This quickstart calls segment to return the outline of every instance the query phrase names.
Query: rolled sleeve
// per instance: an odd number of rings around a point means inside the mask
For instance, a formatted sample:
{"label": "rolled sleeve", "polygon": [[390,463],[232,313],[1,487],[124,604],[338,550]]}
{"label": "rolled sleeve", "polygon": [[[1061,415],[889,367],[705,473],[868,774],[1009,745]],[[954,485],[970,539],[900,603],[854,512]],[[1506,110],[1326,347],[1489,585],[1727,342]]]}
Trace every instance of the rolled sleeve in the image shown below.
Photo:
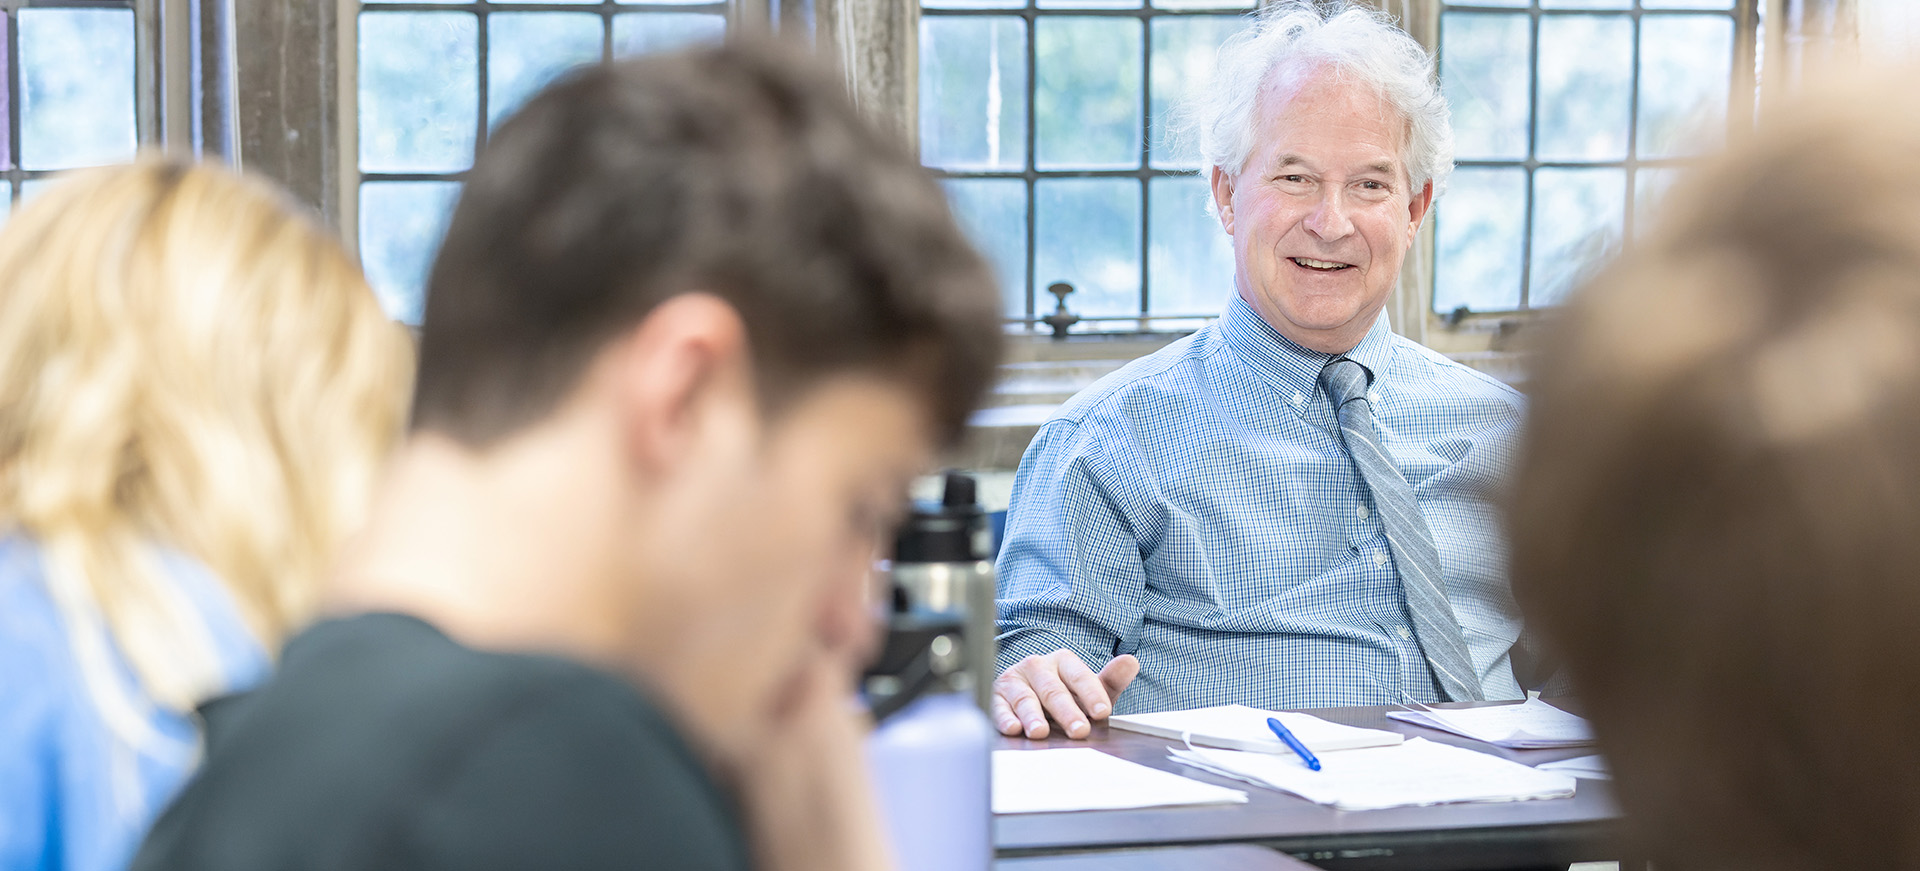
{"label": "rolled sleeve", "polygon": [[1000,591],[997,613],[1001,635],[999,665],[1002,670],[1028,656],[1068,648],[1096,670],[1118,653],[1130,653],[1137,645],[1144,610],[1145,570],[1124,491],[1096,441],[1077,423],[1059,419],[1043,428],[1025,453],[1016,476],[998,568]]}

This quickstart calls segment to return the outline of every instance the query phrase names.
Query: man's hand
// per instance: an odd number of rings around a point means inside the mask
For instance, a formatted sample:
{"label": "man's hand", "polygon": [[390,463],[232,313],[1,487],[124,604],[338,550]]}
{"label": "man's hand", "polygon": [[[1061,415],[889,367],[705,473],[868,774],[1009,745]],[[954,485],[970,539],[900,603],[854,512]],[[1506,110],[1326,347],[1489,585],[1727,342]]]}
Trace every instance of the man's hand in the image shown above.
{"label": "man's hand", "polygon": [[852,668],[838,657],[822,655],[795,675],[782,702],[779,721],[735,772],[760,871],[886,871],[893,866],[885,845],[862,743],[869,727],[864,714],[853,706]]}
{"label": "man's hand", "polygon": [[1058,724],[1069,738],[1085,738],[1091,731],[1090,721],[1105,719],[1111,712],[1116,699],[1139,673],[1139,661],[1132,655],[1115,656],[1097,675],[1072,651],[1063,648],[1046,655],[1029,656],[1002,673],[994,682],[993,719],[1000,732],[1011,737],[1022,734],[1031,739],[1046,738],[1050,732],[1049,719]]}

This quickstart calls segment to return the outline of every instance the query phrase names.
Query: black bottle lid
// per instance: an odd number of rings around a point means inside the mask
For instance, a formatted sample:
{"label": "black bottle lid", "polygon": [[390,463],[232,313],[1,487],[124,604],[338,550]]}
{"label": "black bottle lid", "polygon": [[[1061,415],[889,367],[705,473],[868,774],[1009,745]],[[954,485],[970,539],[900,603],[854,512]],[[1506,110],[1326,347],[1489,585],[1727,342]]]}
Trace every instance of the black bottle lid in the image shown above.
{"label": "black bottle lid", "polygon": [[937,503],[916,503],[897,533],[894,563],[972,562],[985,558],[976,547],[978,530],[984,515],[977,501],[977,484],[971,476],[951,471],[945,474],[943,498]]}

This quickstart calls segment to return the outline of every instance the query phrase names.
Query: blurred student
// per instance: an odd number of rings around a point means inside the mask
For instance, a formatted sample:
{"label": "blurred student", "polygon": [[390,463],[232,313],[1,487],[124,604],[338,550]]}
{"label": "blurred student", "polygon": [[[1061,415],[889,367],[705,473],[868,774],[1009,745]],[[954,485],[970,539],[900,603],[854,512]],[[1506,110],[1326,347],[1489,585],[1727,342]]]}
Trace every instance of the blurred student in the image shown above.
{"label": "blurred student", "polygon": [[430,277],[411,436],[330,601],[340,615],[293,638],[274,678],[257,691],[208,711],[209,740],[202,772],[157,824],[135,867],[196,869],[475,868],[872,869],[886,864],[860,754],[861,725],[848,704],[866,634],[865,576],[878,543],[902,509],[907,482],[958,434],[989,379],[1001,344],[997,297],[989,267],[965,242],[934,181],[910,153],[860,120],[839,79],[781,47],[747,43],[597,66],[566,77],[503,124],[473,168]]}
{"label": "blurred student", "polygon": [[281,638],[309,616],[332,552],[363,519],[377,467],[401,431],[411,356],[404,333],[384,316],[354,263],[329,236],[266,184],[213,167],[150,157],[133,164],[83,172],[59,183],[9,219],[0,235],[0,611],[0,869],[112,869],[126,866],[147,824],[184,780],[199,750],[191,710],[213,695],[247,687],[262,677]]}
{"label": "blurred student", "polygon": [[1684,181],[1652,228],[1570,305],[1538,368],[1534,414],[1512,511],[1515,591],[1559,644],[1613,766],[1632,833],[1661,869],[1920,868],[1920,513],[1920,161],[1920,104],[1881,85],[1813,95],[1764,122],[1758,136]]}

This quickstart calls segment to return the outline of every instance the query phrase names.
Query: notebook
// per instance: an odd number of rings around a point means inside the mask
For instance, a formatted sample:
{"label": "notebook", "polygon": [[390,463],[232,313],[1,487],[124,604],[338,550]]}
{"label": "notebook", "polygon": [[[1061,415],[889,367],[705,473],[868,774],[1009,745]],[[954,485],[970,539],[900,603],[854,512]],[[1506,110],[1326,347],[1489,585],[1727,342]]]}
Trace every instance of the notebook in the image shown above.
{"label": "notebook", "polygon": [[1276,718],[1315,753],[1399,744],[1405,739],[1398,733],[1350,726],[1331,722],[1308,714],[1268,711],[1241,705],[1228,705],[1177,711],[1111,716],[1112,727],[1204,746],[1276,754],[1292,754],[1290,748],[1279,740],[1265,723],[1268,717]]}
{"label": "notebook", "polygon": [[1584,719],[1535,698],[1522,704],[1450,709],[1428,708],[1389,712],[1390,718],[1457,734],[1506,748],[1519,749],[1545,749],[1580,746],[1593,743],[1592,733]]}
{"label": "notebook", "polygon": [[1499,802],[1564,798],[1575,794],[1576,780],[1561,772],[1543,771],[1473,750],[1412,738],[1397,746],[1351,750],[1321,755],[1322,771],[1312,771],[1296,756],[1213,749],[1173,749],[1171,759],[1226,777],[1286,792],[1316,803],[1348,811],[1465,802]]}
{"label": "notebook", "polygon": [[1165,806],[1245,803],[1248,799],[1245,792],[1202,782],[1114,757],[1092,748],[1066,748],[1062,749],[994,751],[992,759],[992,810],[1001,814],[1120,809]]}

